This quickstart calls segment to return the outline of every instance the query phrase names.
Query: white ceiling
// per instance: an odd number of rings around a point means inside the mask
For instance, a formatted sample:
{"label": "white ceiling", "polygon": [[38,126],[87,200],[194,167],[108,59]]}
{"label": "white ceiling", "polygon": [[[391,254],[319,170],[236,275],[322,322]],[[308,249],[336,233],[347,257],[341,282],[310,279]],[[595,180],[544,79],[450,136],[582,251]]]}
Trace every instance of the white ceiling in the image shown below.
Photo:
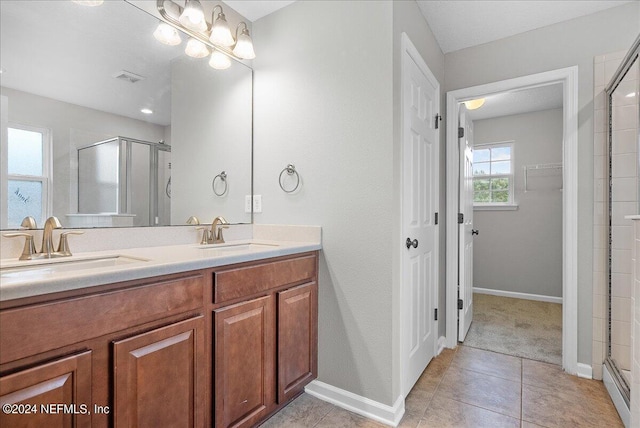
{"label": "white ceiling", "polygon": [[558,108],[562,108],[563,104],[563,88],[561,83],[548,85],[516,91],[506,92],[492,95],[485,97],[485,104],[481,107],[475,110],[469,110],[468,115],[473,121],[518,114]]}
{"label": "white ceiling", "polygon": [[253,22],[286,6],[295,2],[295,0],[223,0],[223,2],[249,20]]}
{"label": "white ceiling", "polygon": [[619,1],[597,1],[559,0],[511,1],[500,0],[488,1],[481,0],[465,1],[451,0],[447,1],[425,0],[417,0],[418,4],[443,52],[447,53],[504,38],[560,22],[587,15],[637,0]]}
{"label": "white ceiling", "polygon": [[[0,76],[0,85],[77,105],[163,125],[170,124],[170,61],[183,55],[184,46],[171,47],[158,43],[152,35],[158,20],[122,1],[108,1],[96,8],[81,6],[69,1],[15,1],[1,0],[0,5],[0,66],[5,70]],[[146,77],[142,81],[132,83],[114,78],[115,73],[124,70]],[[153,115],[144,115],[139,110],[146,106],[154,111]]]}

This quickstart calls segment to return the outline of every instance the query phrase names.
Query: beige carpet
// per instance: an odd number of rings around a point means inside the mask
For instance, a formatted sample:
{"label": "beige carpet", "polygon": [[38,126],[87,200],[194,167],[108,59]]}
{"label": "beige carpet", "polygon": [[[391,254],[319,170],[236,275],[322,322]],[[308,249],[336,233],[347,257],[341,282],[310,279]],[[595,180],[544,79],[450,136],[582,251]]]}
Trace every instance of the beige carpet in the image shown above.
{"label": "beige carpet", "polygon": [[561,304],[502,297],[474,293],[474,311],[472,324],[463,345],[530,359],[561,365],[562,361],[562,308]]}

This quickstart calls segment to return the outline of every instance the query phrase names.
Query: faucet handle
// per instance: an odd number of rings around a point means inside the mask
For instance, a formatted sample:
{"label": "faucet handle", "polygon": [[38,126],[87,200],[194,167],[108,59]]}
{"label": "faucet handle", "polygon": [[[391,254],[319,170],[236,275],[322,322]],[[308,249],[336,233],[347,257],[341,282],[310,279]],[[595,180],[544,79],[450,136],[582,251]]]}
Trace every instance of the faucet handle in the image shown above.
{"label": "faucet handle", "polygon": [[187,219],[186,224],[191,225],[199,225],[200,223],[199,218],[195,216],[192,216]]}
{"label": "faucet handle", "polygon": [[209,244],[209,232],[206,227],[201,226],[194,229],[199,230],[203,230],[203,233],[202,238],[200,242],[201,245],[205,245]]}
{"label": "faucet handle", "polygon": [[26,216],[22,221],[20,226],[24,229],[37,229],[37,226],[35,218],[31,216]]}
{"label": "faucet handle", "polygon": [[72,254],[69,247],[68,240],[68,235],[81,235],[85,233],[82,231],[65,231],[60,234],[59,245],[57,251],[60,255],[65,256],[71,256]]}
{"label": "faucet handle", "polygon": [[13,233],[6,233],[2,236],[10,238],[21,237],[26,237],[25,242],[21,256],[20,255],[19,260],[31,260],[33,255],[37,253],[34,242],[34,237],[32,234],[24,232],[17,232]]}

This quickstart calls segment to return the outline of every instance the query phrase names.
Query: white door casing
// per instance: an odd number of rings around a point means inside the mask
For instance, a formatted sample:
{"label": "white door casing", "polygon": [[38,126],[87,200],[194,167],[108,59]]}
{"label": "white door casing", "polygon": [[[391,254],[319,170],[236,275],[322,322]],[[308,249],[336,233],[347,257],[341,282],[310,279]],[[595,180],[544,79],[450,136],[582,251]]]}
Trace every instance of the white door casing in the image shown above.
{"label": "white door casing", "polygon": [[438,209],[439,145],[439,132],[436,128],[436,115],[439,111],[439,84],[405,34],[402,37],[402,213],[402,248],[402,284],[401,288],[402,322],[402,392],[407,395],[435,353],[437,340],[437,323],[433,317],[437,302],[438,252],[438,228],[435,222],[435,216]]}
{"label": "white door casing", "polygon": [[459,194],[459,202],[458,213],[462,214],[462,223],[459,223],[458,266],[458,294],[459,304],[458,341],[463,342],[471,324],[473,316],[473,195],[473,145],[472,134],[473,130],[472,123],[466,113],[466,108],[464,104],[460,104],[458,127],[463,130],[463,136],[458,139],[460,163]]}
{"label": "white door casing", "polygon": [[7,229],[8,209],[7,197],[8,187],[8,106],[8,97],[3,95],[0,98],[0,188],[0,228]]}
{"label": "white door casing", "polygon": [[[457,104],[462,101],[479,98],[498,93],[558,83],[563,83],[563,232],[563,330],[563,369],[570,374],[576,374],[578,370],[578,270],[577,262],[578,250],[578,126],[578,66],[564,68],[451,91],[447,93],[447,117],[457,117]],[[457,121],[451,119],[447,124],[447,182],[446,186],[447,212],[446,246],[447,250],[446,283],[446,314],[457,314],[457,255],[458,231],[457,216],[458,194],[458,176],[459,164],[457,138]],[[446,346],[452,348],[456,347],[458,332],[456,316],[446,316]]]}

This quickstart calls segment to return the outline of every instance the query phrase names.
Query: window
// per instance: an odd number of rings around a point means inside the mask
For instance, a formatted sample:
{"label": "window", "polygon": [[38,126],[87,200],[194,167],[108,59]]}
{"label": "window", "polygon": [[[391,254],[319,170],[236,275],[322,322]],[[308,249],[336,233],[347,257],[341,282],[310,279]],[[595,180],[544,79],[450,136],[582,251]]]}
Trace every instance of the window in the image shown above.
{"label": "window", "polygon": [[51,213],[49,192],[51,187],[51,167],[50,163],[51,143],[49,130],[45,129],[9,124],[7,131],[7,201],[7,220],[3,227],[18,228],[23,218],[27,216],[33,216],[40,226],[45,220]]}
{"label": "window", "polygon": [[503,143],[476,145],[473,154],[473,173],[474,195],[474,205],[478,206],[489,205],[510,205],[514,204],[513,190],[514,180],[513,143]]}

